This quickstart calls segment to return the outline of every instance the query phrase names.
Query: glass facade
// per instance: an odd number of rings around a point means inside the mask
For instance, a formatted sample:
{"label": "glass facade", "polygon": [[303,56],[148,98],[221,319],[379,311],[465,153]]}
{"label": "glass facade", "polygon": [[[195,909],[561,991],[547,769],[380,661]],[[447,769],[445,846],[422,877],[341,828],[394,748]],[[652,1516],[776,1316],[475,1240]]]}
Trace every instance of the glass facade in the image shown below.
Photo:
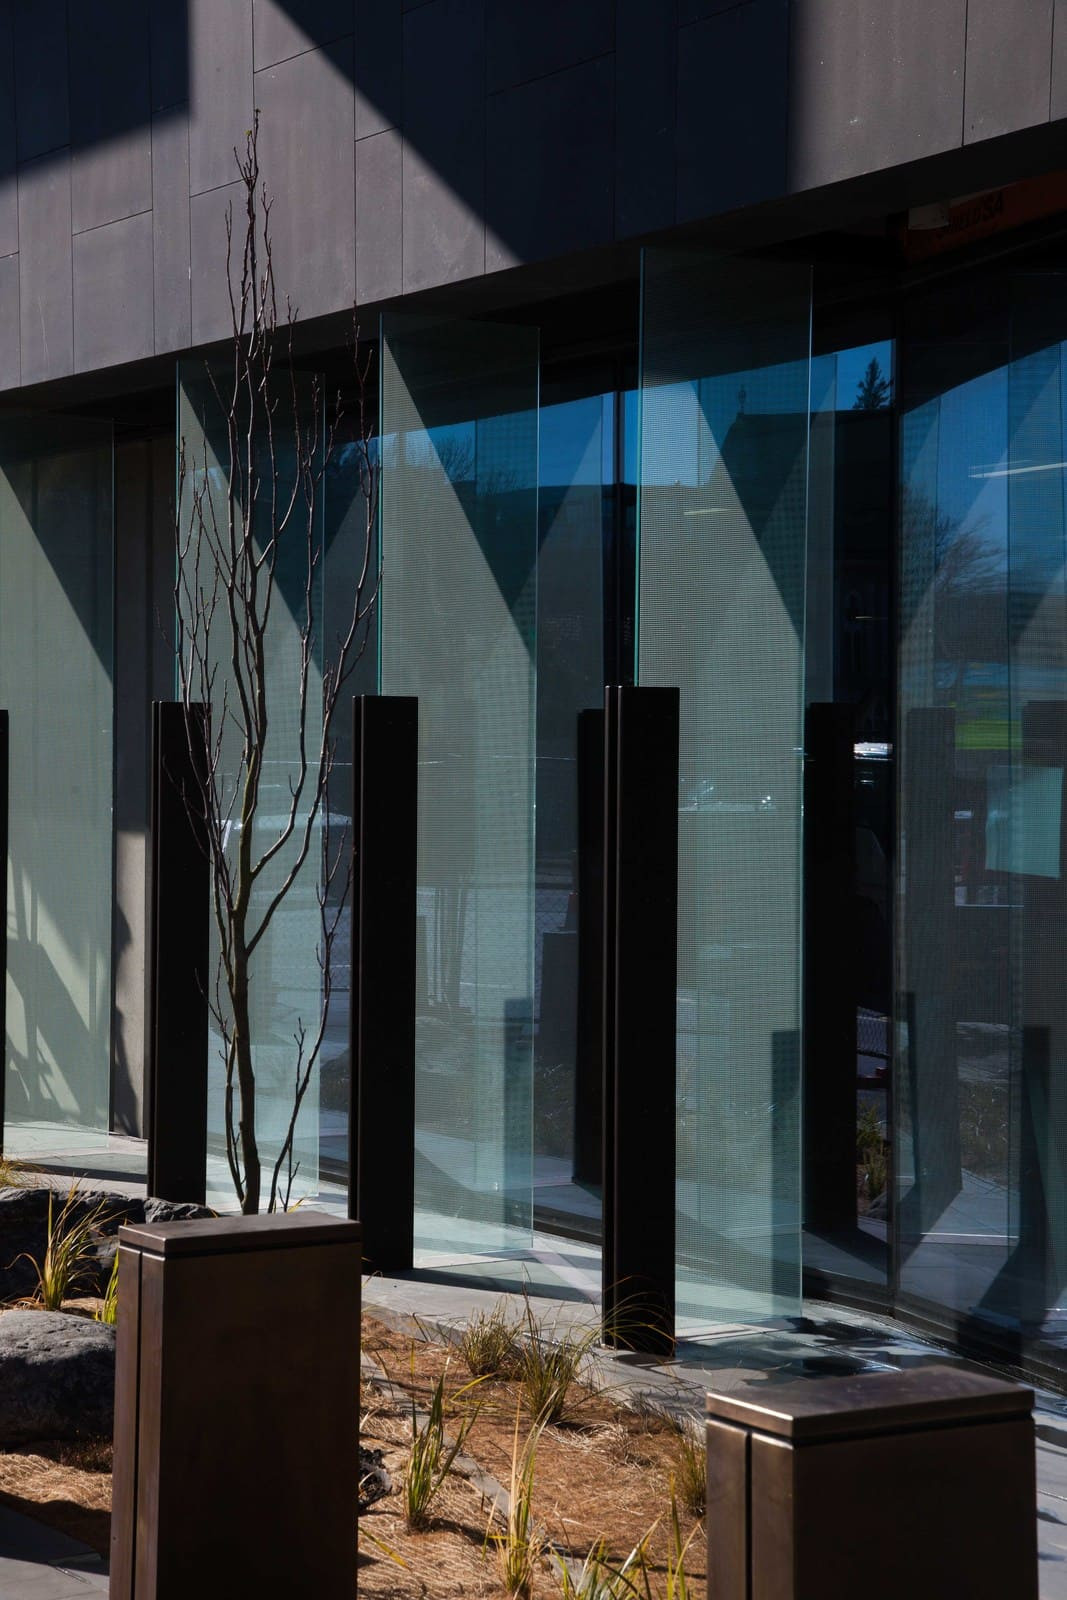
{"label": "glass facade", "polygon": [[[526,306],[515,323],[387,315],[380,339],[381,598],[351,690],[418,696],[420,713],[416,1022],[416,1232],[418,1265],[594,1289],[602,1234],[603,686],[629,682],[680,689],[678,974],[675,1059],[648,1063],[648,1095],[676,1094],[676,1289],[680,1333],[797,1314],[807,1294],[892,1305],[1026,1361],[1062,1362],[1067,1350],[1067,984],[1067,796],[1067,294],[1048,244],[1010,265],[938,264],[938,278],[885,271],[866,280],[834,264],[651,250],[609,315],[591,297]],[[32,1152],[62,1129],[105,1129],[109,1111],[112,919],[112,446],[106,425],[13,417],[0,427],[0,699],[11,711],[7,1089],[8,1147]],[[317,832],[309,860],[254,968],[260,1138],[268,1164],[285,1136],[298,1030],[321,1004]],[[341,431],[317,507],[311,700],[321,695],[322,645],[347,619],[365,528],[356,433]],[[296,1132],[297,1195],[346,1174],[348,1131],[348,914],[341,914],[324,1048]],[[263,821],[280,819],[296,754],[302,560],[281,569],[268,649],[273,720]],[[193,365],[181,369],[179,429],[207,506],[225,506],[226,439],[209,381]],[[848,743],[832,796],[812,784],[813,716],[837,712]],[[837,909],[812,919],[825,865],[811,853],[825,807],[840,819]],[[232,1204],[224,1150],[224,1087],[216,1037],[211,1076],[211,1200]],[[348,823],[348,706],[339,718],[331,820]],[[836,1161],[834,1205],[813,1204],[812,1169]],[[61,746],[78,780],[57,798],[48,753]],[[828,1053],[821,1006],[833,1011],[838,1044]]]}
{"label": "glass facade", "polygon": [[1067,948],[1063,786],[1067,760],[1067,636],[1064,474],[1067,469],[1067,302],[1059,273],[1001,273],[909,304],[901,335],[899,550],[900,809],[896,1141],[898,1288],[973,1336],[994,1334],[1023,1357],[1067,1334],[1067,1198],[1061,1163],[1067,1129],[1067,988],[1063,977]]}
{"label": "glass facade", "polygon": [[[680,688],[677,1078],[677,1299],[683,1327],[795,1313],[800,1305],[801,820],[811,287],[808,268],[647,253],[645,261],[641,366],[638,683]],[[650,1074],[669,1073],[672,1063],[649,1063]]]}
{"label": "glass facade", "polygon": [[8,418],[0,422],[0,701],[10,716],[5,1151],[18,1155],[71,1147],[79,1130],[106,1131],[109,1111],[112,913],[113,529],[112,448],[110,424],[61,418]]}
{"label": "glass facade", "polygon": [[[293,790],[299,783],[301,739],[299,708],[308,607],[313,618],[307,666],[308,746],[314,761],[318,746],[315,730],[322,699],[324,493],[319,495],[310,527],[297,484],[289,391],[276,399],[274,461],[269,458],[265,430],[255,442],[255,464],[263,486],[253,516],[257,554],[262,557],[271,533],[270,484],[276,471],[278,503],[284,507],[296,490],[296,510],[277,546],[273,593],[264,634],[265,686],[269,722],[252,848],[254,862],[273,850],[251,891],[249,933],[258,928],[283,882],[296,865],[308,814],[306,797],[295,803],[295,826],[287,840],[274,850],[288,824]],[[263,1171],[263,1208],[268,1204],[273,1171],[285,1145],[294,1108],[296,1080],[318,1025],[322,995],[321,922],[317,890],[321,877],[322,819],[314,824],[311,847],[279,909],[270,921],[250,963],[250,1028],[256,1087],[256,1131]],[[182,498],[183,532],[194,548],[204,535],[192,511],[194,492],[202,494],[207,516],[225,530],[230,477],[227,423],[213,384],[200,362],[179,368],[178,427],[190,474]],[[224,986],[218,923],[212,915],[209,954],[209,1110],[208,1204],[233,1210],[237,1200],[226,1154],[227,1095],[222,1020],[231,1016]],[[234,708],[239,704],[230,668],[231,632],[220,611],[208,637],[199,636],[214,674],[212,706],[220,741],[219,792],[230,813],[224,835],[234,863],[240,844],[241,737]],[[291,1166],[287,1156],[278,1174],[281,1190],[296,1199],[318,1189],[320,1062],[314,1067],[296,1119]],[[307,424],[313,399],[310,380],[299,400]],[[308,586],[309,538],[317,562]],[[184,589],[178,604],[189,607]]]}
{"label": "glass facade", "polygon": [[534,962],[534,779],[537,603],[538,337],[536,329],[389,318],[382,326],[382,594],[379,623],[380,690],[419,698],[419,743],[416,1052],[416,1261],[423,1262],[529,1249],[532,1227],[532,1138]]}

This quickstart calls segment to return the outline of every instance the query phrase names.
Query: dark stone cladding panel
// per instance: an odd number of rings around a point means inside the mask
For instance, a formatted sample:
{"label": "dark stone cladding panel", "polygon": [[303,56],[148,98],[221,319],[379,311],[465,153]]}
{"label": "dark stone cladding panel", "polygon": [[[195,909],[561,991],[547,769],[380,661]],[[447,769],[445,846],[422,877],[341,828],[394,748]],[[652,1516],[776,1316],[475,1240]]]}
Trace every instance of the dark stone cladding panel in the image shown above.
{"label": "dark stone cladding panel", "polygon": [[485,175],[484,0],[431,0],[404,15],[403,279],[406,292],[481,274],[485,265]]}
{"label": "dark stone cladding panel", "polygon": [[968,0],[967,15],[964,126],[964,142],[992,137],[1047,121],[1050,102],[1054,0],[1014,0],[1010,44],[1006,45],[1004,34],[1005,0]]}
{"label": "dark stone cladding panel", "polygon": [[331,43],[353,32],[354,0],[253,0],[254,66],[257,71],[286,60],[315,47]]}
{"label": "dark stone cladding panel", "polygon": [[19,258],[17,253],[0,258],[0,389],[17,388],[21,381],[19,310]]}
{"label": "dark stone cladding panel", "polygon": [[157,353],[185,348],[191,341],[189,138],[187,107],[177,106],[157,113],[152,123],[153,213],[154,348]]}
{"label": "dark stone cladding panel", "polygon": [[153,305],[152,214],[148,211],[75,235],[73,245],[74,370],[84,371],[135,360],[152,353],[154,344]]}
{"label": "dark stone cladding panel", "polygon": [[909,162],[960,146],[963,132],[966,0],[809,0],[793,0],[789,95],[790,159],[786,182],[792,192]]}
{"label": "dark stone cladding panel", "polygon": [[402,239],[403,229],[401,176],[403,153],[403,138],[396,129],[387,129],[358,141],[355,146],[355,252],[356,292],[360,305],[402,294]]}
{"label": "dark stone cladding panel", "polygon": [[789,0],[749,0],[746,4],[721,12],[680,30],[678,47],[677,164],[677,220],[684,221],[754,203],[784,192],[787,165],[786,130]]}
{"label": "dark stone cladding panel", "polygon": [[190,206],[191,291],[191,337],[194,345],[227,337],[231,328],[229,299],[226,276],[226,252],[225,221],[227,206],[233,205],[236,225],[239,229],[245,192],[239,180],[231,184],[194,196]]}
{"label": "dark stone cladding panel", "polygon": [[19,290],[21,378],[23,385],[69,375],[73,366],[71,191],[70,151],[50,153],[20,167],[18,185],[19,231]]}
{"label": "dark stone cladding panel", "polygon": [[13,36],[10,4],[0,4],[0,257],[8,257],[18,251],[17,185],[15,177],[17,160]]}
{"label": "dark stone cladding panel", "polygon": [[354,66],[355,70],[355,135],[358,140],[400,124],[402,112],[403,55],[403,16],[400,0],[355,0]]}
{"label": "dark stone cladding panel", "polygon": [[1056,119],[1067,117],[1067,0],[1055,0],[1052,54],[1052,77],[1050,99],[1050,117]]}
{"label": "dark stone cladding panel", "polygon": [[671,225],[675,214],[675,131],[678,35],[668,6],[650,7],[646,0],[616,0],[615,109],[615,231],[619,239]]}
{"label": "dark stone cladding panel", "polygon": [[255,76],[255,100],[261,111],[260,156],[262,180],[269,194],[280,197],[271,214],[275,278],[282,305],[288,295],[302,319],[352,304],[355,296],[354,251],[354,103],[352,85],[352,41],[350,37],[282,61]]}
{"label": "dark stone cladding panel", "polygon": [[147,210],[152,206],[150,131],[150,62],[148,13],[140,0],[94,0],[93,6],[74,6],[70,10],[69,44],[71,60],[77,64],[70,81],[70,114],[72,157],[72,222],[75,233]]}
{"label": "dark stone cladding panel", "polygon": [[518,3],[514,0],[486,0],[486,86],[489,93],[559,71],[611,51],[615,44],[614,0],[538,0],[538,4]]}
{"label": "dark stone cladding panel", "polygon": [[486,269],[490,271],[528,260],[549,257],[610,242],[614,232],[614,58],[605,56],[490,96],[487,111],[487,216]]}
{"label": "dark stone cladding panel", "polygon": [[32,4],[13,0],[12,11],[16,73],[16,107],[18,160],[22,162],[68,145],[70,135],[68,78],[67,0],[33,0]]}
{"label": "dark stone cladding panel", "polygon": [[189,47],[188,0],[152,0],[147,7],[150,24],[151,103],[154,112],[188,102],[190,77],[188,60]]}
{"label": "dark stone cladding panel", "polygon": [[188,0],[189,13],[190,125],[190,185],[193,196],[229,183],[235,175],[234,146],[243,151],[253,112],[252,77],[252,0]]}

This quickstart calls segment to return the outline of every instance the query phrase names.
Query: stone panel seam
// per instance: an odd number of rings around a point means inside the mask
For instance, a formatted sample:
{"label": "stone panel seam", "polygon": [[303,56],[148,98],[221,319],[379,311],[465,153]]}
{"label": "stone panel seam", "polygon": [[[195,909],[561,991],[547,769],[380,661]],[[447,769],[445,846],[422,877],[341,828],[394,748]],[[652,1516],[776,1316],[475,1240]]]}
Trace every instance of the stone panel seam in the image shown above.
{"label": "stone panel seam", "polygon": [[253,79],[282,65],[318,51],[327,51],[333,45],[341,43],[350,38],[355,40],[354,29],[344,31],[316,44],[309,44],[306,49],[295,51],[288,55],[266,64],[258,68],[253,68]]}
{"label": "stone panel seam", "polygon": [[693,17],[689,21],[677,24],[677,30],[679,34],[691,28],[698,27],[715,17],[721,16],[743,8],[753,3],[753,0],[736,0],[735,4],[722,7],[703,16]]}
{"label": "stone panel seam", "polygon": [[[22,379],[21,290],[20,262],[14,272],[15,282],[16,312],[15,325],[15,348],[17,367],[17,377],[15,383],[5,387],[10,390],[21,387]],[[18,260],[20,252],[16,251],[3,258]]]}
{"label": "stone panel seam", "polygon": [[1049,95],[1046,121],[1051,122],[1053,118],[1053,100],[1055,81],[1056,45],[1057,32],[1056,25],[1057,15],[1060,9],[1059,5],[1053,0],[1051,11],[1050,46],[1049,53]]}
{"label": "stone panel seam", "polygon": [[961,121],[959,133],[959,145],[962,149],[968,142],[967,135],[967,72],[969,49],[969,0],[964,0],[964,21],[962,75],[961,92]]}
{"label": "stone panel seam", "polygon": [[149,207],[127,213],[120,217],[108,219],[104,222],[79,229],[72,229],[72,237],[79,237],[95,231],[127,221],[137,216],[151,214],[154,209],[154,204]]}
{"label": "stone panel seam", "polygon": [[[185,208],[187,221],[188,245],[188,304],[189,320],[188,329],[190,342],[192,341],[193,325],[193,288],[192,209],[191,192],[187,199]],[[192,105],[191,98],[186,107],[185,127],[187,172],[191,186],[192,155],[191,140]],[[175,406],[177,413],[177,400]]]}
{"label": "stone panel seam", "polygon": [[242,182],[238,175],[218,185],[214,185],[207,188],[190,192],[190,198],[199,198],[207,194],[219,192],[222,190],[232,187],[237,183]]}
{"label": "stone panel seam", "polygon": [[[581,57],[563,66],[554,68],[549,71],[516,81],[498,89],[486,92],[486,102],[534,83],[541,82],[551,78],[560,76],[581,66],[597,61],[614,59],[617,50],[613,49]],[[741,0],[741,4],[747,4],[750,0]]]}

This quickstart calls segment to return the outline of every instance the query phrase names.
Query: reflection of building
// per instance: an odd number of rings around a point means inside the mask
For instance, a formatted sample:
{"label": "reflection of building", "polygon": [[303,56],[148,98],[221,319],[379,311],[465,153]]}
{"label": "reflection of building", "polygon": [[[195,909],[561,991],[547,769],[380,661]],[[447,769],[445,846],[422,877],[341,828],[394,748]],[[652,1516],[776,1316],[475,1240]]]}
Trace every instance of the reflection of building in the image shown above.
{"label": "reflection of building", "polygon": [[[677,1058],[648,1061],[647,1095],[677,1097],[677,1295],[683,1327],[794,1310],[806,1291],[887,1303],[1024,1358],[1064,1361],[1067,1252],[1058,1154],[1066,1134],[1062,707],[1067,701],[1063,180],[1060,74],[1047,9],[1009,5],[961,38],[949,0],[932,0],[910,27],[883,4],[607,5],[540,9],[456,0],[407,7],[255,0],[191,0],[134,8],[109,1],[45,25],[17,6],[0,26],[14,110],[0,132],[0,696],[12,713],[6,1104],[10,1145],[37,1148],[102,1127],[142,1131],[147,701],[172,692],[172,665],[153,618],[168,613],[177,362],[185,430],[199,442],[200,353],[226,334],[222,223],[234,176],[231,152],[259,107],[280,282],[301,309],[301,361],[345,385],[352,297],[382,356],[384,605],[359,687],[420,697],[416,1208],[420,1260],[514,1257],[551,1276],[543,1237],[568,1237],[587,1268],[601,1240],[598,715],[606,682],[676,685],[681,691]],[[292,1024],[317,982],[306,927],[293,915],[262,998],[263,1040],[284,1075]],[[344,1165],[344,989],[302,1143],[304,1180]],[[345,593],[355,479],[340,455],[328,483],[325,593]],[[996,206],[958,209],[942,230],[908,228],[909,209],[1000,187]],[[810,705],[852,708],[815,762]],[[891,380],[891,406],[853,410],[872,359]]]}

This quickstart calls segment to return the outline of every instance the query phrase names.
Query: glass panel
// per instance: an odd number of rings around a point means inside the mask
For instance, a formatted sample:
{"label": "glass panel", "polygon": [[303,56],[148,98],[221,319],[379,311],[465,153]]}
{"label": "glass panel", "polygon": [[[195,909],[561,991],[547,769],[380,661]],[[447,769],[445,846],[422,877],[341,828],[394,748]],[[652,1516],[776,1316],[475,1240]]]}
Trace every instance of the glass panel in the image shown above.
{"label": "glass panel", "polygon": [[71,1149],[69,1128],[108,1129],[111,992],[113,522],[111,425],[41,417],[0,422],[0,703],[10,711],[10,832],[8,870],[6,1105],[8,1153],[29,1155],[57,1147]]}
{"label": "glass panel", "polygon": [[903,748],[900,801],[901,1009],[898,1021],[899,1275],[901,1290],[1010,1338],[1014,1349],[1067,1335],[1067,1246],[1061,1154],[1067,1134],[1067,990],[1062,977],[1067,937],[1063,786],[1067,760],[1067,536],[1064,507],[1067,298],[1063,276],[1050,274],[976,281],[967,291],[928,296],[912,306],[902,358],[900,734]]}
{"label": "glass panel", "polygon": [[[364,495],[366,460],[377,461],[378,439],[360,439],[360,398],[357,392],[336,427],[333,451],[326,472],[324,510],[324,636],[330,652],[351,626],[353,602],[362,573],[367,546],[367,516]],[[329,1013],[321,1054],[319,1138],[319,1165],[322,1178],[348,1184],[349,1037],[351,974],[351,933],[350,906],[342,906],[332,949]],[[345,830],[344,845],[350,840],[352,784],[351,717],[348,697],[376,693],[378,680],[378,633],[376,612],[372,612],[362,633],[360,654],[354,665],[333,724],[334,763],[329,786],[330,838],[331,855]],[[364,605],[371,597],[377,569],[377,535],[372,529],[373,546],[364,581]],[[334,911],[344,886],[338,873],[331,888],[330,904]]]}
{"label": "glass panel", "polygon": [[[321,869],[321,827],[317,824],[309,853],[254,956],[250,971],[252,1052],[256,1086],[256,1130],[263,1170],[262,1208],[268,1205],[272,1170],[285,1141],[292,1113],[301,1036],[312,1039],[320,1016],[322,977],[320,968],[321,926],[317,892]],[[279,544],[274,596],[265,633],[265,675],[269,723],[258,812],[253,835],[253,854],[258,857],[278,839],[289,813],[291,786],[297,782],[300,735],[298,714],[302,624],[309,593],[314,619],[322,619],[322,517],[325,494],[319,495],[312,535],[318,564],[309,592],[307,580],[308,529],[301,501]],[[179,366],[179,438],[184,442],[190,475],[183,500],[188,515],[193,489],[202,490],[219,526],[224,528],[229,467],[226,420],[202,362]],[[238,1205],[226,1158],[224,1049],[220,1029],[213,1021],[209,1043],[209,1128],[208,1203],[219,1209]],[[316,1064],[297,1119],[294,1139],[292,1199],[318,1192],[319,1068]],[[250,926],[254,927],[296,861],[308,806],[297,804],[295,831],[258,878],[252,893]],[[286,419],[291,403],[287,386],[278,396],[275,423],[278,504],[285,506],[294,489],[294,443]],[[235,702],[228,666],[230,643],[228,625],[216,621],[209,652],[217,667],[213,701],[216,717]],[[315,750],[322,691],[322,627],[315,620],[307,685],[308,729]],[[222,792],[237,816],[240,736],[231,713],[222,740]],[[212,985],[220,970],[217,932],[213,925],[209,964]],[[256,546],[267,536],[269,491],[264,487],[257,511],[263,529]],[[265,440],[258,440],[260,482],[271,483]],[[228,830],[233,852],[239,847],[240,823],[235,819]],[[312,392],[310,379],[301,391],[308,421]],[[288,1162],[280,1175],[283,1191],[288,1181]]]}
{"label": "glass panel", "polygon": [[613,532],[615,395],[610,370],[584,364],[544,374],[540,410],[540,454],[537,661],[535,1076],[534,1117],[535,1221],[539,1228],[597,1240],[600,1232],[601,1085],[603,1068],[598,1021],[589,1014],[599,998],[593,983],[581,982],[583,882],[590,877],[580,852],[603,848],[579,819],[588,816],[588,797],[582,796],[581,740],[602,737],[605,548]]}
{"label": "glass panel", "polygon": [[638,682],[680,688],[678,1095],[678,1308],[683,1331],[713,1319],[757,1320],[798,1309],[800,1292],[799,1068],[802,718],[811,282],[806,268],[649,253],[644,274],[640,464]]}
{"label": "glass panel", "polygon": [[[809,704],[846,706],[852,709],[853,900],[834,934],[854,952],[854,964],[835,962],[832,999],[855,1007],[851,1049],[855,1070],[820,1053],[809,1026],[805,1068],[809,1093],[804,1155],[811,1173],[835,1146],[846,1113],[855,1135],[855,1168],[835,1191],[837,1210],[829,1214],[825,1195],[808,1209],[804,1242],[805,1267],[842,1281],[885,1284],[888,1277],[888,1191],[892,961],[891,932],[894,777],[890,629],[896,460],[892,402],[893,344],[881,338],[857,344],[866,324],[875,333],[885,322],[883,307],[858,312],[816,314],[808,511],[806,691]],[[848,1097],[850,1109],[844,1114],[834,1096]],[[843,986],[852,981],[856,993],[847,997]]]}
{"label": "glass panel", "polygon": [[418,938],[424,957],[417,997],[416,1124],[416,1260],[430,1262],[530,1245],[534,956],[533,847],[538,405],[537,330],[490,325],[437,324],[389,316],[382,330],[382,592],[380,650],[382,692],[418,696],[420,724],[418,887]]}

